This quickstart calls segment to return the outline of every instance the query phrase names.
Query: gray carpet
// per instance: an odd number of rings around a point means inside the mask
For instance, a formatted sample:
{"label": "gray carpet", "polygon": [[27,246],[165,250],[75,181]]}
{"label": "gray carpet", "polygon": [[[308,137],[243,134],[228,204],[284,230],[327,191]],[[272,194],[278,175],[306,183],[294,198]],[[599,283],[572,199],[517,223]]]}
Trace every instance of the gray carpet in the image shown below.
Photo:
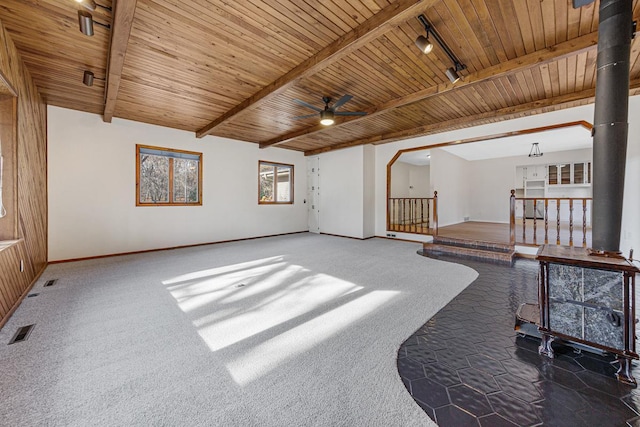
{"label": "gray carpet", "polygon": [[[49,266],[32,291],[40,295],[26,299],[0,333],[0,424],[13,426],[58,425],[323,426],[419,426],[434,425],[406,391],[396,370],[396,351],[402,342],[478,276],[476,272],[466,267],[417,256],[418,244],[380,239],[357,240],[305,233],[294,235],[53,265]],[[17,327],[33,323],[37,325],[27,341],[7,346]],[[42,287],[46,279],[60,279],[53,287]]]}

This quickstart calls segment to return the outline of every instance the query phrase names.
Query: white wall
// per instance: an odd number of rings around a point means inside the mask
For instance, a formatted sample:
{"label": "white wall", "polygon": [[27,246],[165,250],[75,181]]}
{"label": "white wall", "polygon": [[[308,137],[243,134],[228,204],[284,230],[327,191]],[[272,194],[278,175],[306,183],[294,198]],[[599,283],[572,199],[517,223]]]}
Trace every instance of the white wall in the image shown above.
{"label": "white wall", "polygon": [[395,198],[406,198],[411,197],[409,189],[410,185],[410,171],[411,165],[407,163],[396,161],[391,167],[391,176],[390,197]]}
{"label": "white wall", "polygon": [[365,145],[342,150],[319,154],[320,176],[320,209],[319,213],[320,231],[322,233],[358,238],[366,238],[374,236],[375,230],[375,206],[376,202],[375,187],[375,148],[370,145]]}
{"label": "white wall", "polygon": [[[476,221],[509,222],[509,206],[510,190],[516,188],[516,167],[526,165],[556,163],[567,163],[575,161],[591,161],[592,155],[592,149],[577,150],[554,152],[545,152],[543,157],[537,158],[529,158],[527,152],[521,156],[473,161],[469,162],[469,171],[473,188],[470,194],[470,219]],[[575,192],[567,196],[567,187],[554,188],[550,185],[548,197],[591,197],[588,187],[583,189],[584,193]]]}
{"label": "white wall", "polygon": [[458,223],[464,221],[464,217],[470,216],[470,195],[474,188],[472,177],[469,172],[469,166],[470,162],[441,149],[431,149],[431,185],[434,191],[438,191],[438,226],[444,226]]}
{"label": "white wall", "polygon": [[[49,106],[48,111],[48,186],[49,208],[49,260],[60,260],[269,235],[307,230],[306,189],[306,164],[302,153],[276,148],[261,150],[254,144],[213,137],[196,139],[194,133],[118,119],[109,124],[103,122],[100,116]],[[135,192],[136,173],[135,164],[135,144],[141,144],[203,152],[203,205],[186,207],[136,207]],[[258,160],[294,164],[294,205],[258,205]]]}
{"label": "white wall", "polygon": [[[594,106],[592,104],[578,107],[479,126],[473,127],[386,144],[376,145],[376,236],[386,236],[386,167],[395,154],[401,149],[425,146],[506,132],[580,120],[585,120],[592,123],[594,115]],[[640,96],[630,97],[629,106],[629,134],[626,173],[626,177],[621,244],[621,250],[628,255],[628,250],[633,247],[636,251],[640,251],[640,177],[640,121],[636,118],[640,117]],[[432,186],[440,191],[436,183],[432,182]],[[399,236],[411,239],[414,235]],[[432,162],[432,180],[434,165]]]}
{"label": "white wall", "polygon": [[398,198],[409,198],[432,197],[434,193],[431,191],[430,174],[430,165],[419,166],[399,161],[396,161],[391,168],[392,179],[391,180],[391,197]]}
{"label": "white wall", "polygon": [[[306,196],[306,167],[302,154],[275,148],[260,150],[253,144],[210,137],[199,140],[191,133],[117,119],[111,124],[104,124],[99,116],[49,106],[48,140],[49,188],[49,259],[55,260],[174,246],[304,230],[307,226],[306,205],[300,203]],[[386,236],[386,166],[398,150],[578,120],[593,121],[593,104],[559,111],[374,146],[374,154],[365,154],[365,148],[357,147],[322,154],[322,162],[321,199],[323,232],[361,238],[368,237],[364,210],[373,198],[375,205],[375,236]],[[202,207],[135,207],[135,143],[170,147],[204,152],[204,190]],[[626,255],[631,247],[640,250],[640,123],[640,96],[630,97],[629,134],[621,249]],[[291,206],[257,206],[257,163],[259,159],[295,164],[295,204]],[[491,214],[488,209],[473,201],[467,208],[463,207],[451,218],[441,218],[441,224],[463,218],[466,214],[480,219]],[[375,162],[375,192],[371,197],[365,178],[365,163]],[[452,179],[452,174],[441,174],[439,183],[432,180],[431,187],[443,192],[438,186]],[[515,176],[505,187],[507,193],[515,180]],[[417,238],[411,233],[397,237]],[[474,171],[474,179],[480,172]]]}
{"label": "white wall", "polygon": [[371,237],[375,235],[375,149],[373,145],[365,145],[363,148],[363,163],[364,167],[363,174],[363,216],[363,230],[362,237],[365,238]]}
{"label": "white wall", "polygon": [[431,190],[430,173],[430,166],[428,165],[419,166],[415,165],[411,165],[409,172],[409,177],[410,197],[415,198],[425,198],[434,196]]}
{"label": "white wall", "polygon": [[636,252],[634,258],[640,258],[640,119],[640,96],[630,97],[629,104],[629,130],[627,152],[627,160],[625,172],[625,184],[621,240],[621,249],[627,257],[630,249],[634,248]]}
{"label": "white wall", "polygon": [[324,153],[319,156],[320,172],[320,204],[320,232],[330,234],[359,238],[363,238],[364,220],[363,202],[364,198],[364,149],[362,145],[352,148]]}

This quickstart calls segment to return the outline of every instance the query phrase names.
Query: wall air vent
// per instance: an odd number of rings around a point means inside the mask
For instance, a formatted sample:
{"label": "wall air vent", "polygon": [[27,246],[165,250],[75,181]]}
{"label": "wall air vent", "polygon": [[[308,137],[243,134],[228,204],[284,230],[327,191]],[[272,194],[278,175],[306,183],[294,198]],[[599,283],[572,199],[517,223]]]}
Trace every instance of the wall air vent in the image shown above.
{"label": "wall air vent", "polygon": [[26,341],[35,326],[35,324],[30,324],[32,325],[23,326],[18,329],[11,340],[10,340],[8,344],[12,344],[24,341]]}

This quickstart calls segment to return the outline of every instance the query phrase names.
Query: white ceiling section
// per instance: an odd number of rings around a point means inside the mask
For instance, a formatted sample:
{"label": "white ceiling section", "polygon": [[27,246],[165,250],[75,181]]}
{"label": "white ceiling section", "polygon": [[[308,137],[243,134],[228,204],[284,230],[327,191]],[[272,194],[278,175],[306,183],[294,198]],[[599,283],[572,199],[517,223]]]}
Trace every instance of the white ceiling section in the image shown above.
{"label": "white ceiling section", "polygon": [[[545,131],[536,133],[492,139],[471,143],[441,147],[440,148],[450,153],[469,161],[483,160],[496,158],[520,156],[528,156],[533,143],[538,142],[542,153],[592,148],[591,131],[580,125],[563,128]],[[427,156],[429,149],[425,147],[425,150],[403,153],[399,159],[399,161],[416,165],[430,164]]]}
{"label": "white ceiling section", "polygon": [[430,151],[427,149],[423,150],[407,152],[403,153],[398,159],[398,161],[418,166],[430,165]]}

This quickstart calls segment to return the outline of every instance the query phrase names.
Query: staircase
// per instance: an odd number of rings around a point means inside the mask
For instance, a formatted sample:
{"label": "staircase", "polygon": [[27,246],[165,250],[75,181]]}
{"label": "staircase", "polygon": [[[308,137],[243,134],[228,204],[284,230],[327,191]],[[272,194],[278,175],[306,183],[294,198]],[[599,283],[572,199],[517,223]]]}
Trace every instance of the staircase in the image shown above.
{"label": "staircase", "polygon": [[434,236],[433,242],[423,244],[423,249],[417,252],[421,255],[436,258],[440,256],[451,256],[488,262],[504,265],[512,265],[515,253],[514,246],[508,244],[459,239],[446,237]]}

